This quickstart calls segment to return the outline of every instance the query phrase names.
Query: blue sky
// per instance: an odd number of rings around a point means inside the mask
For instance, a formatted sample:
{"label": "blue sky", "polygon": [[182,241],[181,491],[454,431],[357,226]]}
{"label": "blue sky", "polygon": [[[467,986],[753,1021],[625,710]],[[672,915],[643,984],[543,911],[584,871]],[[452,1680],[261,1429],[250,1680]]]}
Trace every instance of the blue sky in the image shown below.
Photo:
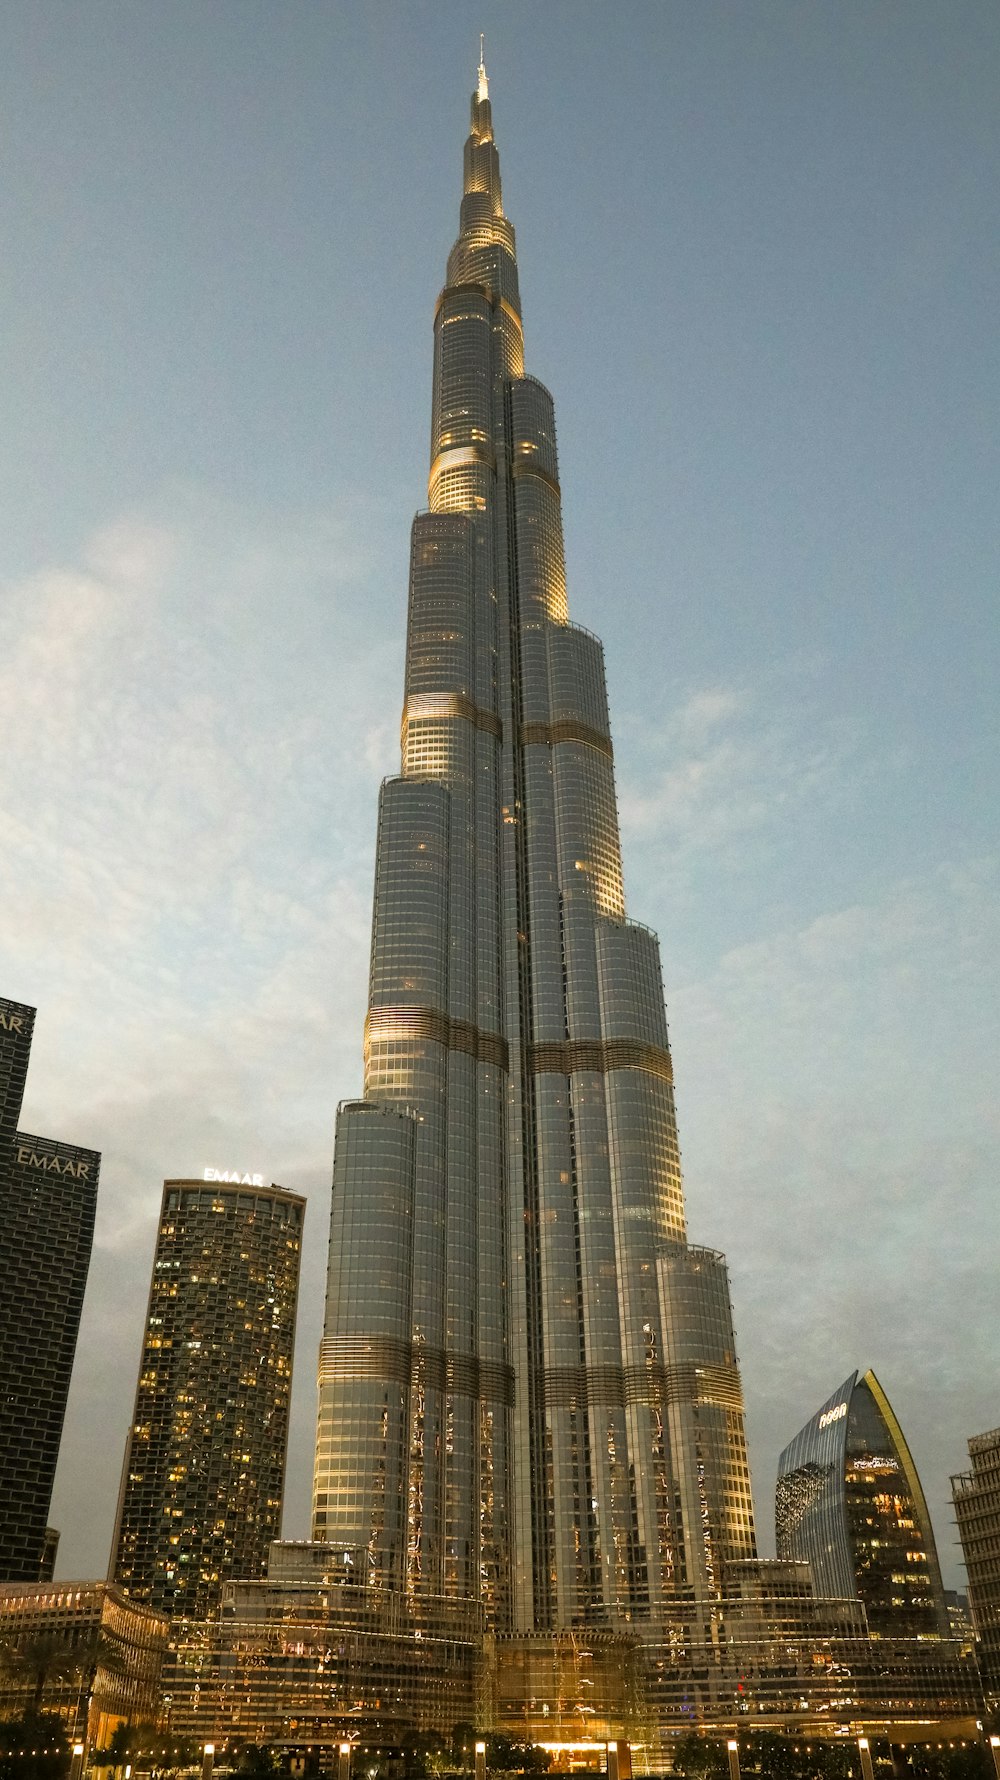
{"label": "blue sky", "polygon": [[217,1165],[259,1170],[310,1197],[286,1531],[304,1537],[334,1105],[359,1089],[377,783],[397,762],[409,518],[425,499],[432,310],[457,222],[461,153],[480,28],[485,31],[507,208],[518,230],[529,366],[556,394],[572,614],[606,642],[630,912],[661,932],[692,1235],[730,1256],[763,1548],[768,1549],[776,1452],[853,1366],[874,1366],[908,1433],[929,1494],[947,1576],[958,1581],[946,1487],[971,1434],[1000,1423],[997,1251],[997,341],[1000,18],[991,2],[748,0],[533,6],[170,0],[158,6],[0,3],[0,206],[5,245],[0,341],[9,420],[0,439],[0,991],[40,1008],[25,1123],[105,1152],[98,1236],[55,1507],[63,1576],[103,1570],[135,1375],[161,1179]]}

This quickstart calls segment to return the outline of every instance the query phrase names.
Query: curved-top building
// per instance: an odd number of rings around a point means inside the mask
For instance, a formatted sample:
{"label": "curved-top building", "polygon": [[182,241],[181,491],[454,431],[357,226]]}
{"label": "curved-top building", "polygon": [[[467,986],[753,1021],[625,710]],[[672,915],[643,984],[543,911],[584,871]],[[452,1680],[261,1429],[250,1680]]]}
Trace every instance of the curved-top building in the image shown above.
{"label": "curved-top building", "polygon": [[859,1598],[865,1607],[871,1635],[936,1638],[949,1632],[933,1529],[916,1469],[895,1415],[872,1370],[860,1378],[855,1371],[814,1415],[780,1455],[776,1496],[777,1551],[779,1558],[810,1561],[816,1595],[829,1598]]}
{"label": "curved-top building", "polygon": [[672,1603],[717,1598],[725,1562],[755,1554],[741,1393],[723,1257],[688,1245],[657,937],[626,917],[602,644],[569,620],[552,396],[526,372],[514,230],[505,213],[485,70],[481,65],[465,151],[460,226],[435,314],[429,509],[413,522],[400,775],[384,784],[380,804],[363,1099],[339,1110],[314,1494],[314,1538],[348,1554],[356,1582],[410,1603],[474,1601],[492,1631],[661,1628]]}

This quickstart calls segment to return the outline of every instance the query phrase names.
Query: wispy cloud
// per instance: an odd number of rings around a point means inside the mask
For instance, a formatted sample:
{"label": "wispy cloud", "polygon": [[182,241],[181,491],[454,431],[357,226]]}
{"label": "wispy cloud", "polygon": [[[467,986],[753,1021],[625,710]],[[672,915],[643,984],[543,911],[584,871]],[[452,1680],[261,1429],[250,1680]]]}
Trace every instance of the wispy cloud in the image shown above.
{"label": "wispy cloud", "polygon": [[[82,547],[79,564],[57,565],[1,592],[0,695],[7,740],[0,792],[0,984],[40,1008],[24,1121],[105,1152],[96,1246],[60,1476],[66,1478],[85,1449],[97,1507],[88,1527],[60,1490],[71,1533],[65,1561],[96,1574],[104,1562],[146,1292],[161,1178],[243,1162],[314,1194],[309,1217],[297,1417],[302,1426],[296,1488],[304,1491],[334,1107],[338,1097],[357,1090],[368,948],[374,811],[378,779],[396,766],[398,739],[386,719],[401,680],[402,596],[381,624],[380,583],[386,583],[365,509],[260,517],[180,490],[154,515],[119,518]],[[107,1447],[92,1453],[93,1426],[109,1428]]]}
{"label": "wispy cloud", "polygon": [[692,1233],[729,1250],[751,1420],[762,1522],[769,1527],[775,1456],[812,1410],[854,1366],[875,1366],[910,1430],[941,1538],[947,1523],[948,1476],[961,1465],[966,1436],[996,1421],[995,1379],[1000,1368],[1000,1334],[982,1257],[995,1247],[998,1137],[994,1074],[1000,1039],[995,963],[1000,945],[1000,861],[990,858],[945,864],[892,885],[876,900],[835,910],[724,954],[714,968],[670,997]]}
{"label": "wispy cloud", "polygon": [[625,729],[626,748],[619,752],[628,765],[620,786],[620,812],[624,839],[640,844],[648,861],[651,851],[672,866],[694,854],[733,855],[749,835],[786,823],[795,808],[840,792],[846,763],[857,757],[859,740],[842,721],[818,720],[804,687],[776,674],[770,686],[716,686],[692,690],[657,724],[633,717]]}

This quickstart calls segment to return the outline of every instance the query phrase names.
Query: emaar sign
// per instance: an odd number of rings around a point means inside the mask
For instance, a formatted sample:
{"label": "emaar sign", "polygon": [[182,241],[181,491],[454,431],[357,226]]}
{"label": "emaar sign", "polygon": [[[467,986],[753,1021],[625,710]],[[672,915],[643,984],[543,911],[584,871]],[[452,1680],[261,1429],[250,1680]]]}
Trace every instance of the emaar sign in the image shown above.
{"label": "emaar sign", "polygon": [[209,1182],[248,1185],[254,1187],[262,1187],[264,1183],[263,1175],[257,1174],[241,1173],[237,1171],[221,1171],[207,1166],[204,1170],[204,1181]]}

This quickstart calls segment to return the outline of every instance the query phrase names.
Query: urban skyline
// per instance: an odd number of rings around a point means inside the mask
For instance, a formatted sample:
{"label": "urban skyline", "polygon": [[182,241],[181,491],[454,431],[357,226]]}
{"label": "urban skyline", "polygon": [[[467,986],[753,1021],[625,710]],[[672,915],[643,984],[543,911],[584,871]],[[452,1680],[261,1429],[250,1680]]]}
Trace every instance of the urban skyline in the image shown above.
{"label": "urban skyline", "polygon": [[[953,1056],[956,1024],[961,1019],[971,1055],[982,1050],[988,1024],[972,979],[977,973],[976,933],[983,935],[986,892],[990,879],[964,866],[960,872],[948,854],[934,855],[930,874],[916,868],[921,862],[914,853],[909,862],[915,867],[910,875],[889,871],[884,878],[847,873],[839,884],[822,885],[814,877],[806,885],[810,919],[781,927],[782,908],[787,918],[789,905],[788,844],[781,839],[781,830],[749,817],[749,827],[736,820],[732,797],[741,790],[733,776],[732,757],[745,744],[756,745],[750,788],[764,797],[775,812],[792,800],[789,836],[794,828],[801,836],[803,803],[796,803],[783,752],[803,745],[810,802],[816,801],[827,830],[832,817],[838,834],[845,815],[842,776],[834,759],[837,725],[811,737],[815,748],[809,753],[807,733],[816,704],[811,688],[828,693],[822,670],[804,687],[801,679],[796,683],[800,729],[764,727],[771,759],[761,757],[759,726],[763,719],[761,692],[747,683],[701,678],[673,653],[666,668],[673,706],[672,727],[659,730],[642,772],[623,780],[623,806],[633,836],[645,834],[646,859],[641,866],[656,894],[651,898],[634,866],[640,863],[635,838],[627,843],[633,861],[634,906],[663,929],[668,980],[679,983],[671,998],[675,1038],[684,1055],[681,1115],[695,1228],[700,1236],[728,1249],[737,1277],[735,1292],[747,1395],[750,1397],[750,1431],[758,1451],[755,1465],[759,1494],[769,1475],[774,1453],[821,1391],[813,1388],[820,1367],[816,1351],[802,1374],[812,1380],[794,1404],[786,1398],[768,1408],[767,1395],[788,1387],[780,1383],[768,1344],[781,1349],[782,1316],[766,1304],[768,1282],[782,1255],[787,1276],[796,1267],[808,1270],[816,1341],[829,1351],[831,1335],[826,1319],[840,1318],[837,1351],[842,1351],[845,1368],[857,1358],[849,1324],[854,1310],[873,1301],[878,1312],[878,1288],[886,1292],[887,1327],[883,1347],[873,1351],[869,1338],[865,1351],[885,1379],[906,1426],[913,1431],[915,1454],[926,1479],[923,1438],[938,1442],[939,1468],[953,1470],[959,1461],[970,1429],[995,1423],[994,1409],[981,1397],[964,1409],[952,1399],[957,1383],[973,1389],[988,1376],[987,1318],[977,1312],[972,1247],[964,1249],[960,1233],[949,1230],[949,1247],[944,1254],[944,1282],[950,1281],[951,1297],[960,1299],[984,1346],[977,1356],[963,1339],[961,1352],[945,1345],[931,1375],[900,1386],[899,1371],[904,1351],[893,1347],[888,1320],[911,1327],[919,1317],[932,1323],[942,1310],[934,1307],[944,1284],[930,1283],[920,1270],[921,1232],[926,1228],[917,1212],[927,1214],[929,1165],[944,1202],[951,1192],[956,1165],[976,1173],[974,1098],[966,1103],[965,1124],[956,1125],[954,1096],[950,1111],[936,1108],[936,1127],[925,1165],[913,1140],[923,1128],[910,1122],[909,1149],[884,1115],[886,1105],[907,1111],[902,1064],[898,1071],[886,1070],[884,1061],[877,1072],[878,1093],[860,1101],[861,1142],[857,1128],[847,1134],[846,1158],[835,1113],[841,1103],[847,1109],[846,1085],[853,1079],[844,1059],[852,1043],[869,1059],[898,1032],[889,1002],[898,987],[902,1009],[928,1004],[924,990],[952,985],[945,995],[935,994],[936,1061],[940,1065],[942,1024]],[[319,900],[330,883],[314,866],[312,879],[306,873],[307,895],[300,904],[278,906],[280,885],[261,880],[269,895],[256,899],[252,914],[245,900],[236,905],[232,947],[225,953],[221,971],[213,980],[201,968],[192,979],[184,977],[187,968],[183,954],[174,967],[176,986],[154,994],[148,1004],[157,1011],[148,1035],[141,1030],[141,975],[135,981],[133,1002],[123,1001],[121,988],[101,973],[101,932],[91,916],[89,930],[96,938],[96,951],[83,970],[71,951],[62,955],[62,981],[59,987],[66,1049],[72,1045],[71,1013],[74,1006],[82,1014],[84,988],[92,1006],[99,985],[114,1017],[105,1023],[106,1056],[119,1060],[118,1072],[105,1068],[98,1076],[68,1070],[65,1053],[53,1042],[50,1054],[59,1069],[52,1073],[52,1096],[57,1092],[59,1074],[75,1084],[79,1106],[87,1108],[88,1128],[79,1134],[96,1144],[108,1123],[107,1111],[102,1111],[103,1126],[95,1121],[102,1098],[106,1107],[117,1105],[116,1130],[122,1133],[118,1197],[109,1209],[106,1246],[110,1241],[134,1248],[136,1223],[142,1226],[142,1240],[146,1243],[154,1209],[154,1181],[167,1171],[198,1174],[206,1161],[226,1168],[242,1165],[306,1186],[305,1174],[313,1170],[309,1185],[315,1189],[325,1174],[324,1158],[332,1083],[336,1093],[351,1077],[336,1063],[329,1013],[320,1010],[314,993],[317,943],[321,946],[323,929],[346,909],[350,942],[355,950],[353,1008],[360,1006],[363,961],[367,949],[367,892],[363,880],[369,868],[370,824],[358,818],[357,839],[350,841],[343,893]],[[311,531],[303,545],[303,532],[290,523],[275,535],[268,522],[249,534],[241,512],[225,513],[195,500],[184,520],[197,535],[182,573],[189,578],[196,560],[204,567],[207,552],[210,608],[215,624],[227,623],[229,580],[247,582],[241,568],[234,576],[233,556],[250,569],[249,607],[258,622],[272,593],[262,563],[280,578],[288,575],[288,558],[298,553],[302,613],[313,611],[312,594],[304,591],[322,572],[319,558],[332,549],[339,558],[339,573],[345,575],[344,545],[354,552],[345,570],[356,588],[367,589],[372,575],[371,559],[366,563],[345,513]],[[63,593],[65,598],[83,583],[78,652],[53,658],[53,635],[39,637],[29,629],[14,636],[25,648],[35,636],[36,654],[26,659],[44,661],[50,672],[68,671],[71,683],[81,661],[95,666],[93,633],[88,624],[110,616],[114,635],[121,637],[121,589],[134,587],[154,613],[170,604],[174,617],[186,617],[190,636],[202,637],[192,611],[177,611],[171,574],[159,552],[177,543],[170,527],[151,528],[131,514],[129,526],[107,535],[92,551],[91,564]],[[226,1065],[207,1117],[193,1120],[190,1094],[184,1102],[192,1148],[175,1157],[165,1148],[165,1132],[174,1143],[181,1124],[178,1103],[169,1108],[144,1101],[115,1047],[118,1029],[139,1045],[142,1057],[162,1056],[166,1040],[167,1080],[181,1080],[176,1071],[184,1037],[195,1036],[202,1056],[216,1070],[220,1067],[223,1036],[235,1037],[236,1068]],[[784,1199],[766,1193],[757,1202],[761,1212],[763,1228],[749,1229],[738,1254],[728,1232],[740,1182],[747,1183],[748,1160],[736,1145],[748,1126],[744,1117],[715,1134],[710,1109],[722,1069],[728,1090],[735,1085],[737,1108],[746,1113],[749,1078],[739,1072],[746,1068],[737,1038],[765,1030],[758,1015],[768,1013],[765,1067],[752,1080],[768,1084],[754,1115],[760,1125],[751,1124],[758,1176],[775,1171],[783,1177]],[[303,1033],[313,1052],[319,1051],[322,1067],[312,1058],[303,1071],[309,1084],[306,1100],[315,1135],[304,1165],[294,1166],[295,1142],[289,1121],[289,1108],[282,1108],[273,1125],[269,1117],[260,1116],[260,1149],[238,1142],[240,1114],[254,1097],[252,1086],[264,1068],[273,1076],[272,1039],[265,1036],[268,1018],[278,1017],[281,1045],[299,1048],[287,1053],[303,1058]],[[895,1208],[890,1220],[881,1209],[876,1210],[876,1255],[884,1263],[887,1221],[897,1234],[900,1264],[873,1270],[870,1259],[855,1257],[849,1269],[835,1235],[820,1219],[810,1219],[814,1180],[832,1179],[826,1154],[837,1159],[837,1192],[854,1193],[855,1216],[862,1207]],[[365,782],[358,786],[357,805],[369,798],[380,771],[391,769],[392,738],[378,734],[365,740],[371,686],[394,668],[377,658],[367,677],[361,672],[338,735]],[[754,901],[756,927],[743,929],[736,948],[724,944],[714,954],[704,938],[698,940],[689,900],[720,864],[734,908],[749,890]],[[234,797],[197,812],[213,825],[202,829],[207,843],[199,853],[199,864],[216,882],[228,868],[242,885],[246,872],[228,812],[243,808],[239,795],[243,781],[237,776],[224,782]],[[562,375],[545,355],[544,342],[555,339],[536,288],[543,275],[538,248],[529,257],[535,366],[544,380],[560,390],[561,439],[565,451],[576,441],[586,471],[586,452],[568,423],[574,412],[571,386],[567,400]],[[216,702],[232,724],[234,741],[240,725],[240,691],[248,691],[248,703],[260,710],[261,677],[255,678],[253,659],[236,651],[237,672],[226,675],[227,651],[217,657],[218,672],[209,684],[194,677],[200,698]],[[620,713],[619,726],[627,750],[631,723],[634,737],[643,718],[643,689],[652,685],[649,668],[626,653],[627,674],[634,676],[634,690],[625,701],[612,682],[613,706]],[[576,562],[573,568],[574,585],[581,585],[574,615],[593,621],[607,637],[614,613],[607,614],[607,594],[584,561],[582,577]],[[86,910],[86,866],[91,855],[70,814],[63,835],[73,864],[63,889],[70,906]],[[176,851],[170,841],[187,833],[178,817],[169,826],[132,831],[137,862],[147,847],[150,867],[162,875],[165,862]],[[299,943],[285,978],[267,970],[273,922],[288,918]],[[777,1229],[777,1210],[795,1190],[796,1175],[809,1190],[803,1203],[802,1242],[793,1244]],[[135,864],[118,874],[112,895],[126,895],[134,919],[141,923],[147,884]],[[31,955],[30,929],[20,927],[20,937],[30,936],[27,949],[19,952],[17,982],[8,976],[9,992],[36,1003],[46,1002],[45,989],[24,980],[24,956]],[[857,745],[856,736],[844,744],[849,758],[848,778],[872,774],[882,754]],[[691,629],[685,630],[685,600],[674,591],[665,613],[680,618],[680,646],[688,649],[687,661],[703,663],[707,653],[690,647]],[[342,607],[337,617],[338,629],[327,632],[338,647],[358,644],[357,623]],[[678,841],[685,862],[680,877],[678,860],[665,858],[657,843],[655,822],[662,821]],[[22,825],[14,830],[22,861],[40,871],[40,854],[32,850],[30,828],[14,809]],[[786,696],[789,680],[767,680],[768,703],[777,700],[784,721],[792,701]],[[299,1382],[307,1381],[301,1419],[307,1425],[311,1417],[308,1377],[312,1361],[307,1345],[299,1361]],[[301,791],[292,791],[291,815],[306,818],[308,797],[315,784],[307,775]],[[790,1115],[797,1112],[799,1135],[805,1138],[802,1156],[782,1142]],[[850,964],[873,969],[873,986],[866,996],[850,980]],[[333,1018],[345,1028],[345,1056],[350,1052],[350,1033],[358,1022],[346,1005],[337,1006]],[[399,532],[411,499],[404,489],[394,498],[393,527]],[[802,1117],[809,1095],[822,1079],[820,1118]],[[754,1393],[770,1419],[771,1435],[765,1442],[754,1414]],[[46,580],[41,616],[51,615],[60,590]],[[138,1322],[133,1320],[123,1335],[123,1350],[130,1357],[137,1348]],[[96,667],[98,681],[110,697],[109,662],[98,652]],[[23,703],[32,676],[20,673],[9,691]],[[888,825],[890,842],[905,852],[905,823]],[[805,1035],[813,1074],[791,1055]],[[569,549],[572,558],[580,554],[580,531],[574,540],[574,516],[569,514]],[[825,1024],[833,1047],[816,1052],[814,1036]],[[716,835],[708,852],[699,854],[699,825]],[[658,344],[656,365],[670,366],[670,340]],[[939,1489],[931,1510],[942,1537],[943,1502]],[[287,847],[288,820],[278,815],[276,841]],[[548,272],[550,283],[558,272],[571,277],[572,255]],[[190,773],[197,749],[186,763],[178,734],[176,764]],[[511,106],[519,104],[517,82],[504,72],[505,87],[509,88]],[[33,1126],[55,1123],[45,1107],[30,1117]],[[461,85],[450,72],[448,82],[441,80],[450,103]],[[817,1062],[831,1065],[835,1092],[831,1094],[829,1079],[815,1073]],[[524,217],[518,204],[522,233],[533,226],[527,192]],[[397,597],[393,617],[388,606],[384,610],[386,628],[398,623],[400,606]],[[724,796],[705,798],[705,781],[711,786],[713,774]],[[140,1179],[149,1182],[149,1207],[141,1211]],[[426,379],[414,390],[414,407],[426,401]],[[794,935],[791,953],[776,943],[779,933]],[[250,779],[263,770],[260,757],[249,756]],[[182,674],[185,663],[166,658],[170,674]],[[895,767],[897,786],[908,779],[905,763]],[[758,977],[768,977],[768,998],[755,988]],[[296,739],[306,748],[317,738],[305,731]],[[907,1388],[917,1393],[920,1410],[905,1400]],[[572,493],[579,513],[587,499],[585,492]],[[765,1367],[764,1383],[752,1356],[755,1350]],[[266,1154],[266,1140],[280,1145],[280,1154]],[[434,175],[447,193],[446,167]],[[905,971],[915,972],[913,991],[906,989]],[[772,1262],[769,1249],[780,1233],[779,1252]],[[941,1422],[952,1416],[952,1434],[946,1438]],[[663,888],[651,881],[665,864]],[[612,676],[614,676],[615,642],[609,636]],[[200,993],[186,993],[186,982],[200,984]],[[254,845],[260,845],[261,829],[251,828]],[[511,111],[511,137],[521,128]],[[127,1304],[113,1336],[125,1327]],[[883,893],[891,880],[896,889],[887,901]],[[455,56],[455,66],[464,69],[468,57]],[[965,1133],[962,1144],[954,1145],[958,1126]],[[716,942],[725,932],[716,915]],[[366,864],[355,869],[354,857],[363,854]],[[885,66],[875,58],[880,78],[886,78]],[[851,887],[847,900],[832,893]],[[287,763],[289,742],[277,757]],[[659,780],[660,761],[665,761],[666,779]],[[680,969],[673,959],[674,944],[679,948]],[[936,1076],[940,1099],[949,1098]],[[352,661],[373,660],[355,651]],[[877,1105],[882,1126],[876,1127],[873,1117]],[[171,678],[158,682],[165,690],[174,684]],[[523,138],[526,161],[531,134]],[[886,732],[900,739],[898,724]],[[399,573],[392,572],[392,585],[399,587]],[[315,1229],[324,1221],[318,1206]],[[597,455],[608,472],[603,448]],[[521,103],[537,97],[526,90]],[[940,1254],[934,1256],[934,1265],[941,1272]],[[20,906],[16,897],[11,905],[16,916]],[[671,648],[676,649],[676,632],[671,631]],[[642,600],[642,572],[636,598]],[[325,811],[330,807],[321,799],[316,807]],[[676,577],[676,563],[671,564],[671,583]],[[294,1110],[301,1110],[303,1099],[297,1097]],[[862,831],[846,823],[856,838]],[[420,361],[419,341],[412,356]],[[210,701],[203,705],[207,713],[215,708]],[[220,544],[218,532],[230,528]],[[101,1093],[94,1094],[94,1083],[100,1081]],[[191,885],[181,872],[185,892]],[[365,761],[364,747],[375,757]],[[53,766],[51,754],[41,764]],[[264,995],[265,982],[274,986]],[[127,708],[135,715],[135,700]],[[167,1040],[168,1033],[178,1034],[175,1040]],[[623,338],[622,351],[631,350]]]}

